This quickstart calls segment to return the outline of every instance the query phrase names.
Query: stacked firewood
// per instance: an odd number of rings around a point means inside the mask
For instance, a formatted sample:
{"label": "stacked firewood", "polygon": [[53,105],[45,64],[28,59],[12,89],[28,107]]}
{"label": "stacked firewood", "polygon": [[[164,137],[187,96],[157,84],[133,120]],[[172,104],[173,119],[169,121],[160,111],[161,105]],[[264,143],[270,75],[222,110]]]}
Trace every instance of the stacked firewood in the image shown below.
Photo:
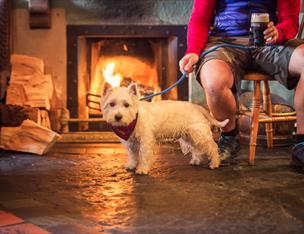
{"label": "stacked firewood", "polygon": [[22,106],[37,107],[41,109],[50,110],[50,101],[52,97],[53,91],[53,87],[51,75],[48,74],[44,75],[44,64],[41,59],[22,55],[12,55],[11,60],[12,67],[12,71],[10,80],[10,84],[7,91],[7,97],[6,104],[13,104]]}
{"label": "stacked firewood", "polygon": [[0,114],[2,126],[0,139],[1,139],[0,146],[5,149],[33,153],[41,155],[46,153],[56,141],[59,137],[59,134],[51,130],[51,125],[49,117],[50,105],[54,89],[51,75],[45,74],[43,61],[38,58],[14,54],[11,58],[12,69],[10,81],[7,91],[6,101],[6,105],[2,105],[0,109]]}

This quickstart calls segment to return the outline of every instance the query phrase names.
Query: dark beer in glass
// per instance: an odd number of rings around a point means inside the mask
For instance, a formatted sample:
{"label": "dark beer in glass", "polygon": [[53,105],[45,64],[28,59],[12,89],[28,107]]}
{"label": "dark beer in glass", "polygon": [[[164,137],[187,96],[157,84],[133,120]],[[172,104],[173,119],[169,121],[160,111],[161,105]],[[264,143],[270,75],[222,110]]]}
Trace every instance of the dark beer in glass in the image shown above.
{"label": "dark beer in glass", "polygon": [[251,16],[251,32],[252,36],[251,41],[252,39],[252,44],[256,47],[264,46],[266,41],[265,41],[263,32],[267,29],[267,26],[269,22],[269,14],[267,13],[253,13]]}

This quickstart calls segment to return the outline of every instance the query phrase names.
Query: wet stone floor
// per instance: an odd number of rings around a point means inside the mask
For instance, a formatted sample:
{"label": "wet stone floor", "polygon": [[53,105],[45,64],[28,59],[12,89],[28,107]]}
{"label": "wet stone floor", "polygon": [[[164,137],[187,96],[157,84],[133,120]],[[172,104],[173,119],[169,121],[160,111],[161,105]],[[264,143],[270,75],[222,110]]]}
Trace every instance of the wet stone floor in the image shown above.
{"label": "wet stone floor", "polygon": [[224,166],[217,170],[210,170],[203,166],[195,167],[189,165],[190,158],[182,155],[176,145],[164,145],[157,149],[158,158],[149,176],[138,176],[124,170],[123,166],[126,158],[121,144],[57,144],[49,155],[44,156],[7,152],[0,152],[0,209],[11,213],[51,233],[213,233],[304,233],[304,173],[289,166],[289,148],[258,149],[255,167],[247,166],[247,147],[244,146],[240,158],[232,165]]}

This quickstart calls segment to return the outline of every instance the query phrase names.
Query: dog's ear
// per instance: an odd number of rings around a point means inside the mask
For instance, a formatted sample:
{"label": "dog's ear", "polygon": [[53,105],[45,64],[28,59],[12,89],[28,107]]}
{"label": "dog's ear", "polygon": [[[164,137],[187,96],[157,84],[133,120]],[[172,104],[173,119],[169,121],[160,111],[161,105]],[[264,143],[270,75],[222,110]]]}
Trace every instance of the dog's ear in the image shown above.
{"label": "dog's ear", "polygon": [[112,86],[107,82],[104,82],[102,90],[101,96],[104,96],[102,97],[106,96],[106,94],[110,92],[112,90]]}
{"label": "dog's ear", "polygon": [[128,87],[129,92],[134,95],[137,96],[139,96],[138,88],[136,83],[131,83]]}
{"label": "dog's ear", "polygon": [[104,104],[108,96],[112,90],[113,89],[112,87],[109,83],[105,82],[104,82],[101,94],[100,103],[100,107],[102,112],[104,108]]}

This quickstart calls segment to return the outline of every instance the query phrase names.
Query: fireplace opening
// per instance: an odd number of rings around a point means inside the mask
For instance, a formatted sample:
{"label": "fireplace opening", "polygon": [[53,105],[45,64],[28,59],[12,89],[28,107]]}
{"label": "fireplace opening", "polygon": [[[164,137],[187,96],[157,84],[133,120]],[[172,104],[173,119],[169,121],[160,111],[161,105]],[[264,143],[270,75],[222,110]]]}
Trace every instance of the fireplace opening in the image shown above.
{"label": "fireplace opening", "polygon": [[[70,112],[71,119],[72,118],[81,120],[77,123],[70,123],[70,131],[104,131],[106,125],[98,120],[94,121],[93,119],[102,118],[102,113],[99,106],[101,90],[105,82],[110,83],[113,87],[118,86],[127,86],[132,83],[137,83],[140,91],[140,95],[144,96],[158,92],[174,84],[181,75],[178,68],[178,61],[183,56],[185,49],[186,30],[185,26],[167,26],[163,25],[153,26],[121,26],[117,25],[113,26],[71,25],[67,27],[68,46],[68,82],[67,87],[68,101],[67,106]],[[165,100],[188,100],[188,85],[186,81],[176,89],[171,90],[163,95],[155,97],[152,101]],[[82,122],[83,119],[91,119],[91,122]]]}
{"label": "fireplace opening", "polygon": [[[113,87],[121,86],[126,87],[132,83],[137,83],[141,97],[160,91],[164,79],[166,78],[170,79],[170,77],[162,77],[162,65],[165,64],[161,55],[161,46],[163,44],[163,39],[147,38],[127,38],[121,39],[115,38],[107,39],[91,39],[87,41],[90,49],[89,60],[90,68],[89,75],[89,99],[95,99],[98,103],[97,99],[105,82],[107,82]],[[99,107],[97,103],[93,102],[87,102],[89,110],[89,115],[103,114],[98,111]],[[167,95],[166,99],[177,99],[177,92],[175,91]],[[155,101],[159,100],[163,97],[159,96],[152,100]]]}

